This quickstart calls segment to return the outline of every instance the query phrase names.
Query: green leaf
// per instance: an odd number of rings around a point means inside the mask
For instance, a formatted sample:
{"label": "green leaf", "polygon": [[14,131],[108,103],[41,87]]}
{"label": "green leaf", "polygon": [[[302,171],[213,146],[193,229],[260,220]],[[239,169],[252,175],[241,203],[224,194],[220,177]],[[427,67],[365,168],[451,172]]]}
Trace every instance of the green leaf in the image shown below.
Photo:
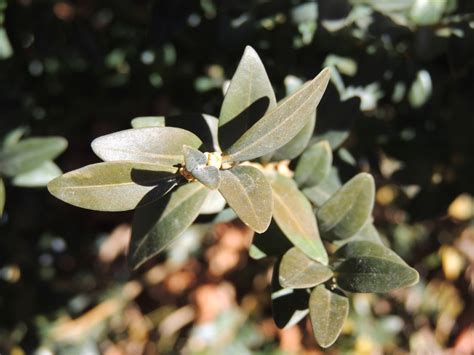
{"label": "green leaf", "polygon": [[336,277],[338,285],[343,289],[352,292],[386,292],[398,288],[410,286],[418,282],[419,277],[417,271],[409,266],[397,255],[389,249],[383,246],[372,242],[364,241],[354,241],[347,244],[336,252],[337,256],[347,258],[336,268]]}
{"label": "green leaf", "polygon": [[264,232],[268,227],[270,223],[272,214],[272,191],[269,183],[264,175],[257,169],[251,166],[237,166],[229,170],[225,170],[221,171],[221,181],[219,190],[230,206],[237,214],[242,221],[254,230],[260,233]]}
{"label": "green leaf", "polygon": [[295,247],[293,247],[284,254],[281,261],[279,271],[279,281],[281,286],[288,288],[311,288],[324,282],[331,278],[333,274],[331,269],[307,257],[302,251]]}
{"label": "green leaf", "polygon": [[327,141],[322,141],[311,146],[303,153],[296,166],[294,179],[300,187],[310,187],[318,185],[327,177],[331,169],[332,161],[332,153],[330,145]]}
{"label": "green leaf", "polygon": [[221,212],[224,208],[226,204],[226,202],[219,191],[217,190],[212,190],[209,194],[204,203],[200,211],[200,214],[213,214]]}
{"label": "green leaf", "polygon": [[272,313],[275,323],[279,329],[284,329],[289,328],[299,322],[308,314],[308,300],[309,296],[306,290],[286,288],[282,288],[279,282],[279,272],[280,266],[278,261],[274,266],[271,286],[272,292],[271,296],[272,302]]}
{"label": "green leaf", "polygon": [[7,134],[3,140],[3,146],[5,147],[14,145],[18,143],[28,130],[27,127],[23,127],[21,126],[11,131]]}
{"label": "green leaf", "polygon": [[276,107],[276,99],[273,89],[266,72],[264,66],[255,50],[249,46],[247,46],[240,62],[227,91],[222,105],[219,120],[219,143],[223,149],[230,147],[250,127],[268,111]]}
{"label": "green leaf", "polygon": [[298,134],[292,139],[282,147],[277,150],[270,158],[275,161],[288,160],[293,159],[300,155],[305,149],[309,142],[312,136],[315,127],[316,121],[316,114],[312,112],[310,119]]}
{"label": "green leaf", "polygon": [[210,192],[205,186],[198,182],[194,182],[183,185],[170,194],[159,200],[149,205],[138,208],[135,212],[133,223],[129,255],[129,264],[135,269],[154,256],[166,248],[188,228],[198,216],[202,205]]}
{"label": "green leaf", "polygon": [[57,177],[62,174],[61,170],[54,162],[50,161],[46,161],[36,168],[25,173],[20,174],[15,176],[12,181],[13,185],[24,187],[41,187],[45,186],[53,179]]}
{"label": "green leaf", "polygon": [[329,240],[340,240],[348,238],[357,233],[366,223],[370,217],[374,204],[375,186],[374,181],[372,176],[366,173],[360,173],[350,180],[344,185],[328,200],[318,209],[317,216],[320,226],[320,230],[323,237]]}
{"label": "green leaf", "polygon": [[3,179],[0,178],[0,218],[3,214],[6,198],[6,193],[4,184]]}
{"label": "green leaf", "polygon": [[280,228],[291,242],[307,254],[311,258],[325,265],[328,263],[328,257],[319,235],[318,227],[310,203],[297,187],[295,182],[291,179],[276,173],[271,182],[274,202],[273,217]]}
{"label": "green leaf", "polygon": [[336,168],[332,167],[329,172],[329,173],[323,181],[317,185],[308,188],[304,188],[302,191],[307,198],[317,207],[322,206],[341,186],[338,174]]}
{"label": "green leaf", "polygon": [[39,137],[25,139],[13,145],[6,146],[0,153],[0,174],[12,177],[13,176],[30,171],[38,167],[46,161],[52,160],[62,153],[67,148],[67,141],[61,137]]}
{"label": "green leaf", "polygon": [[165,117],[163,116],[145,116],[141,117],[138,117],[134,118],[131,122],[131,126],[134,128],[141,128],[160,127],[164,127],[165,125]]}
{"label": "green leaf", "polygon": [[152,164],[128,162],[109,162],[89,165],[67,173],[51,181],[48,185],[48,190],[56,197],[74,206],[101,211],[122,211],[134,209],[140,204],[148,203],[160,197],[176,184],[176,168],[161,166]]}
{"label": "green leaf", "polygon": [[311,293],[309,303],[310,317],[315,338],[319,345],[324,348],[331,346],[337,339],[341,331],[348,314],[349,306],[348,298],[341,293],[329,290],[323,285],[318,285]]}
{"label": "green leaf", "polygon": [[350,242],[357,241],[367,241],[379,244],[385,246],[375,226],[371,223],[366,223],[366,225],[358,232],[353,236],[347,239],[342,240],[338,241],[334,241],[334,244],[339,247],[340,247]]}
{"label": "green leaf", "polygon": [[173,127],[154,127],[146,128],[132,129],[121,131],[100,137],[94,140],[91,145],[95,154],[105,161],[132,161],[172,166],[178,164],[183,163],[183,145],[187,145],[195,148],[200,147],[202,143],[200,139],[192,133],[182,129]]}
{"label": "green leaf", "polygon": [[227,157],[223,158],[228,161],[243,161],[257,158],[274,151],[283,146],[296,136],[307,123],[311,116],[315,111],[327,86],[330,77],[330,73],[329,69],[324,69],[317,77],[290,96],[279,103],[276,108],[268,112],[238,139],[226,152]]}

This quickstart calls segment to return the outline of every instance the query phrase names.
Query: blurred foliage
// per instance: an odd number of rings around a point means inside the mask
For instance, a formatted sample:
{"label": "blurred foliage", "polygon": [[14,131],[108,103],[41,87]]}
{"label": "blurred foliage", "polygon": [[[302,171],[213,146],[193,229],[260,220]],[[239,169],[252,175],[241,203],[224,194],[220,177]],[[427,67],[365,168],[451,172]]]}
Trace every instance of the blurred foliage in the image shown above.
{"label": "blurred foliage", "polygon": [[[70,147],[57,161],[65,172],[96,161],[88,145],[97,136],[129,127],[130,117],[202,112],[217,115],[222,98],[222,87],[231,76],[246,44],[252,45],[262,58],[280,99],[291,85],[312,78],[325,65],[332,65],[340,75],[329,88],[318,110],[317,133],[330,141],[333,149],[346,140],[334,154],[344,181],[362,169],[376,176],[376,205],[374,221],[386,243],[419,271],[422,282],[415,288],[392,292],[386,296],[358,295],[351,300],[353,308],[339,342],[328,351],[370,352],[425,351],[433,353],[449,347],[463,353],[472,352],[472,330],[474,266],[473,185],[474,180],[472,99],[474,95],[474,4],[470,1],[367,0],[307,1],[127,1],[18,1],[0,2],[0,137],[20,126],[29,126],[32,136],[65,136]],[[183,252],[160,257],[148,271],[130,275],[123,255],[130,233],[127,226],[116,227],[132,218],[128,213],[100,214],[73,208],[51,198],[45,190],[28,190],[6,185],[8,201],[0,226],[0,351],[33,352],[37,349],[59,353],[146,353],[182,351],[211,353],[224,348],[237,353],[253,350],[268,352],[295,352],[316,347],[305,324],[279,332],[270,318],[268,263],[246,260],[250,238],[245,231],[225,224],[213,234],[183,239]],[[204,215],[198,222],[210,222]]]}

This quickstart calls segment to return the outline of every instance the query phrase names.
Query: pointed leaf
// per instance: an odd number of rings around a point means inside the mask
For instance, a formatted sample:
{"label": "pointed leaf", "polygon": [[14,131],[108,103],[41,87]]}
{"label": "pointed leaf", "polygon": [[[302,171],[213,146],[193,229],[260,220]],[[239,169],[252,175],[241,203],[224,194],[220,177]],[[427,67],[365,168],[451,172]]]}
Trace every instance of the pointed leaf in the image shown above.
{"label": "pointed leaf", "polygon": [[171,167],[165,167],[152,164],[127,162],[109,162],[89,165],[67,173],[51,181],[48,185],[49,192],[59,199],[78,207],[101,211],[124,211],[136,208],[139,203],[148,203],[152,200],[160,197],[176,184],[176,169]]}
{"label": "pointed leaf", "polygon": [[329,240],[339,240],[349,238],[358,232],[366,223],[370,217],[373,208],[374,202],[375,189],[373,177],[366,173],[360,173],[350,180],[342,187],[328,200],[318,209],[317,216],[323,237]]}
{"label": "pointed leaf", "polygon": [[169,127],[155,127],[151,128],[146,128],[132,129],[121,131],[100,137],[94,140],[91,145],[95,154],[105,161],[131,161],[173,166],[183,162],[183,154],[182,152],[184,144],[195,148],[199,147],[202,143],[200,139],[192,133],[179,128]]}
{"label": "pointed leaf", "polygon": [[12,184],[16,186],[29,187],[40,187],[45,186],[53,179],[57,177],[62,174],[61,170],[54,162],[50,161],[46,161],[36,168],[25,173],[20,174],[15,176],[12,181]]}
{"label": "pointed leaf", "polygon": [[274,92],[264,67],[258,55],[253,48],[247,45],[242,58],[227,90],[222,106],[219,119],[219,140],[222,148],[225,149],[231,146],[250,127],[268,111],[276,107],[276,100]]}
{"label": "pointed leaf", "polygon": [[318,229],[311,205],[304,195],[300,192],[295,183],[292,179],[276,174],[271,182],[274,200],[273,216],[277,224],[287,237],[295,246],[299,248],[311,258],[325,265],[328,263],[328,256],[320,238]]}
{"label": "pointed leaf", "polygon": [[4,184],[3,179],[0,178],[0,218],[3,214],[6,198],[6,195],[5,188]]}
{"label": "pointed leaf", "polygon": [[13,145],[17,144],[24,135],[28,132],[28,128],[23,126],[21,126],[11,131],[4,137],[3,141],[3,145],[4,147]]}
{"label": "pointed leaf", "polygon": [[295,158],[301,154],[305,149],[309,142],[312,136],[315,127],[316,121],[316,115],[314,112],[310,114],[309,120],[306,124],[296,136],[287,143],[272,154],[271,160],[276,161],[287,160],[291,160]]}
{"label": "pointed leaf", "polygon": [[349,306],[348,298],[341,293],[329,290],[323,285],[318,285],[311,293],[309,303],[310,317],[315,338],[319,345],[324,348],[331,346],[337,339],[341,331],[348,314]]}
{"label": "pointed leaf", "polygon": [[189,146],[188,145],[184,145],[183,147],[183,151],[185,166],[188,171],[191,172],[196,168],[199,166],[205,166],[207,163],[207,159],[206,155],[197,149]]}
{"label": "pointed leaf", "polygon": [[333,274],[331,269],[309,258],[301,251],[297,248],[293,247],[285,253],[281,260],[279,272],[279,281],[281,286],[289,288],[311,288],[324,282],[331,278]]}
{"label": "pointed leaf", "polygon": [[154,256],[166,248],[188,228],[198,216],[202,205],[209,194],[209,190],[205,186],[198,182],[194,182],[183,185],[170,194],[159,200],[147,206],[141,207],[136,210],[133,221],[132,234],[129,253],[129,264],[135,269]]}
{"label": "pointed leaf", "polygon": [[419,277],[417,271],[406,264],[399,256],[389,249],[381,245],[372,242],[364,241],[354,241],[349,243],[337,251],[336,256],[346,258],[336,269],[336,277],[338,285],[343,289],[352,292],[386,292],[394,289],[413,285],[417,282]]}
{"label": "pointed leaf", "polygon": [[290,96],[285,99],[274,109],[268,112],[247,131],[226,152],[228,161],[243,161],[257,158],[274,151],[287,143],[298,134],[307,123],[319,103],[327,85],[330,77],[330,73],[329,69],[324,69],[317,77]]}
{"label": "pointed leaf", "polygon": [[131,126],[134,128],[139,128],[160,127],[164,127],[165,125],[165,117],[163,116],[144,116],[142,117],[138,117],[134,118],[131,122]]}
{"label": "pointed leaf", "polygon": [[221,171],[221,181],[219,190],[230,206],[237,214],[242,221],[254,230],[260,233],[264,232],[268,227],[271,221],[273,200],[271,187],[266,178],[259,170],[251,166],[237,166],[229,170],[225,170]]}
{"label": "pointed leaf", "polygon": [[282,288],[279,282],[279,273],[280,265],[279,267],[279,260],[275,265],[273,271],[271,288],[272,292],[271,296],[272,302],[272,312],[275,323],[279,329],[284,329],[289,328],[303,319],[308,313],[308,294],[305,290],[286,288]]}
{"label": "pointed leaf", "polygon": [[66,149],[67,145],[67,141],[61,137],[43,137],[39,138],[31,138],[25,139],[15,144],[6,146],[0,153],[0,174],[3,174],[7,176],[13,176],[30,171],[36,168],[46,161],[54,159]]}
{"label": "pointed leaf", "polygon": [[329,144],[326,140],[310,146],[302,155],[297,164],[294,178],[298,185],[302,187],[311,187],[320,184],[328,175],[330,171],[332,163],[332,152]]}

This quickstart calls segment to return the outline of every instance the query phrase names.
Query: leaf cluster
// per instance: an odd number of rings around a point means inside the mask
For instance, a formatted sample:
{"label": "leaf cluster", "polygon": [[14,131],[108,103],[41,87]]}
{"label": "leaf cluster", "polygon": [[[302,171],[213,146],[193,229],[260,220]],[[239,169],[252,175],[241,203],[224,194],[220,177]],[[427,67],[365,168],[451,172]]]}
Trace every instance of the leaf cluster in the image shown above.
{"label": "leaf cluster", "polygon": [[[283,327],[296,323],[309,312],[316,340],[322,347],[330,346],[337,338],[348,312],[349,302],[344,292],[384,292],[416,283],[419,274],[381,242],[371,220],[375,189],[373,177],[363,172],[341,186],[337,172],[332,166],[332,153],[330,143],[324,140],[311,142],[316,120],[316,110],[330,79],[330,70],[326,69],[286,98],[277,101],[263,64],[255,51],[247,47],[226,93],[218,118],[207,115],[168,117],[141,117],[133,120],[131,129],[100,137],[92,142],[92,149],[104,162],[90,165],[62,175],[48,184],[49,191],[56,197],[75,206],[101,211],[121,211],[135,209],[129,255],[131,268],[137,268],[170,245],[191,226],[200,213],[219,213],[226,203],[245,224],[258,233],[250,252],[254,257],[277,256],[278,262],[274,269],[272,298],[275,320],[278,326]],[[195,121],[204,122],[206,134],[198,138]],[[284,162],[300,157],[293,173]],[[276,245],[278,235],[285,236],[286,245]],[[328,256],[327,250],[336,251]]]}

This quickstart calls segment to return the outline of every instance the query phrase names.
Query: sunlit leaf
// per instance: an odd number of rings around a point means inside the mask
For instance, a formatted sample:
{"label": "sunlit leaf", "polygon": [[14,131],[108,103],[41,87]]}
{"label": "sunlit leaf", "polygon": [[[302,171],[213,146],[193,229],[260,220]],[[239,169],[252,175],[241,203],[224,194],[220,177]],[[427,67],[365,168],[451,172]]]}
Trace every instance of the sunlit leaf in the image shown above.
{"label": "sunlit leaf", "polygon": [[36,168],[27,172],[17,175],[12,179],[12,184],[17,186],[28,187],[40,187],[45,186],[53,179],[57,177],[62,174],[61,170],[54,162],[50,161],[46,161]]}
{"label": "sunlit leaf", "polygon": [[332,277],[333,273],[329,268],[307,257],[302,251],[295,247],[293,247],[284,254],[281,260],[279,272],[279,282],[282,287],[293,288],[308,288],[313,287],[326,281]]}
{"label": "sunlit leaf", "polygon": [[274,267],[273,271],[271,288],[272,292],[271,296],[272,302],[272,312],[274,321],[278,328],[283,329],[289,328],[303,319],[308,313],[308,302],[309,296],[306,290],[286,288],[282,288],[279,282],[279,262],[277,262]]}
{"label": "sunlit leaf", "polygon": [[271,155],[271,159],[275,161],[279,161],[288,159],[290,160],[295,158],[301,154],[305,149],[309,142],[312,136],[315,127],[316,121],[316,117],[315,113],[312,113],[310,118],[306,125],[302,129],[295,137]]}
{"label": "sunlit leaf", "polygon": [[205,186],[198,182],[193,182],[180,187],[176,190],[163,198],[149,205],[138,208],[135,212],[133,223],[129,255],[129,263],[133,268],[137,268],[142,264],[166,248],[190,226],[199,214],[202,205],[210,192]]}
{"label": "sunlit leaf", "polygon": [[279,103],[277,107],[267,113],[239,138],[226,152],[226,159],[230,161],[242,161],[257,158],[278,149],[287,143],[296,136],[307,123],[319,103],[328,83],[330,77],[330,73],[329,69],[324,69],[317,77],[294,93]]}
{"label": "sunlit leaf", "polygon": [[264,175],[256,168],[249,166],[237,166],[229,170],[225,170],[221,171],[221,181],[219,190],[230,206],[237,214],[242,221],[254,230],[260,233],[264,232],[268,227],[271,221],[273,200],[272,199],[272,191],[269,183]]}
{"label": "sunlit leaf", "polygon": [[4,184],[3,179],[0,178],[0,216],[4,215],[3,214],[5,204],[6,196],[5,188]]}
{"label": "sunlit leaf", "polygon": [[214,166],[207,166],[208,160],[205,154],[201,152],[197,149],[186,145],[183,145],[183,150],[185,165],[186,169],[198,180],[206,186],[211,189],[218,189],[220,182],[220,172],[218,168]]}
{"label": "sunlit leaf", "polygon": [[30,171],[36,168],[46,161],[52,160],[62,153],[67,148],[67,141],[61,137],[47,137],[43,138],[30,138],[22,140],[16,144],[6,146],[0,153],[0,175],[13,176]]}
{"label": "sunlit leaf", "polygon": [[352,292],[386,292],[398,288],[410,286],[418,282],[419,277],[417,271],[407,265],[399,256],[389,249],[381,245],[372,242],[364,241],[354,241],[348,243],[337,251],[336,256],[346,259],[336,268],[336,277],[338,285],[343,289]]}
{"label": "sunlit leaf", "polygon": [[268,111],[276,107],[276,100],[274,92],[264,67],[258,55],[253,48],[247,46],[229,87],[226,93],[221,109],[219,120],[219,141],[222,148],[225,149],[231,146],[249,128]]}
{"label": "sunlit leaf", "polygon": [[101,211],[122,211],[134,209],[140,204],[147,203],[160,197],[176,184],[176,168],[143,163],[123,162],[118,161],[90,165],[67,173],[51,181],[48,185],[48,190],[56,197],[74,206]]}
{"label": "sunlit leaf", "polygon": [[311,146],[301,156],[296,166],[294,179],[300,187],[311,187],[320,184],[328,175],[330,171],[332,163],[332,153],[330,145],[327,141],[322,141]]}
{"label": "sunlit leaf", "polygon": [[134,118],[131,122],[131,126],[134,128],[139,128],[160,127],[164,127],[165,125],[165,117],[163,116],[144,116],[142,117],[138,117]]}
{"label": "sunlit leaf", "polygon": [[339,292],[329,290],[323,285],[318,285],[311,293],[309,303],[310,318],[312,323],[313,331],[316,340],[321,347],[326,348],[332,345],[337,339],[341,331],[348,314],[349,306],[348,298]]}
{"label": "sunlit leaf", "polygon": [[273,217],[280,228],[291,242],[307,254],[311,258],[325,265],[328,263],[328,256],[320,238],[316,220],[310,203],[297,187],[295,182],[291,179],[278,174],[277,173],[271,181],[274,200]]}
{"label": "sunlit leaf", "polygon": [[360,173],[346,183],[318,209],[317,216],[320,227],[320,231],[324,238],[331,240],[339,240],[348,238],[354,235],[363,227],[370,217],[374,203],[375,187],[373,177],[366,173]]}
{"label": "sunlit leaf", "polygon": [[91,145],[95,154],[105,161],[130,161],[141,162],[172,166],[176,164],[183,163],[183,155],[182,151],[185,144],[192,147],[198,148],[202,143],[200,139],[192,133],[183,129],[172,127],[153,127],[151,128],[142,128],[125,130],[100,137],[94,140]]}

